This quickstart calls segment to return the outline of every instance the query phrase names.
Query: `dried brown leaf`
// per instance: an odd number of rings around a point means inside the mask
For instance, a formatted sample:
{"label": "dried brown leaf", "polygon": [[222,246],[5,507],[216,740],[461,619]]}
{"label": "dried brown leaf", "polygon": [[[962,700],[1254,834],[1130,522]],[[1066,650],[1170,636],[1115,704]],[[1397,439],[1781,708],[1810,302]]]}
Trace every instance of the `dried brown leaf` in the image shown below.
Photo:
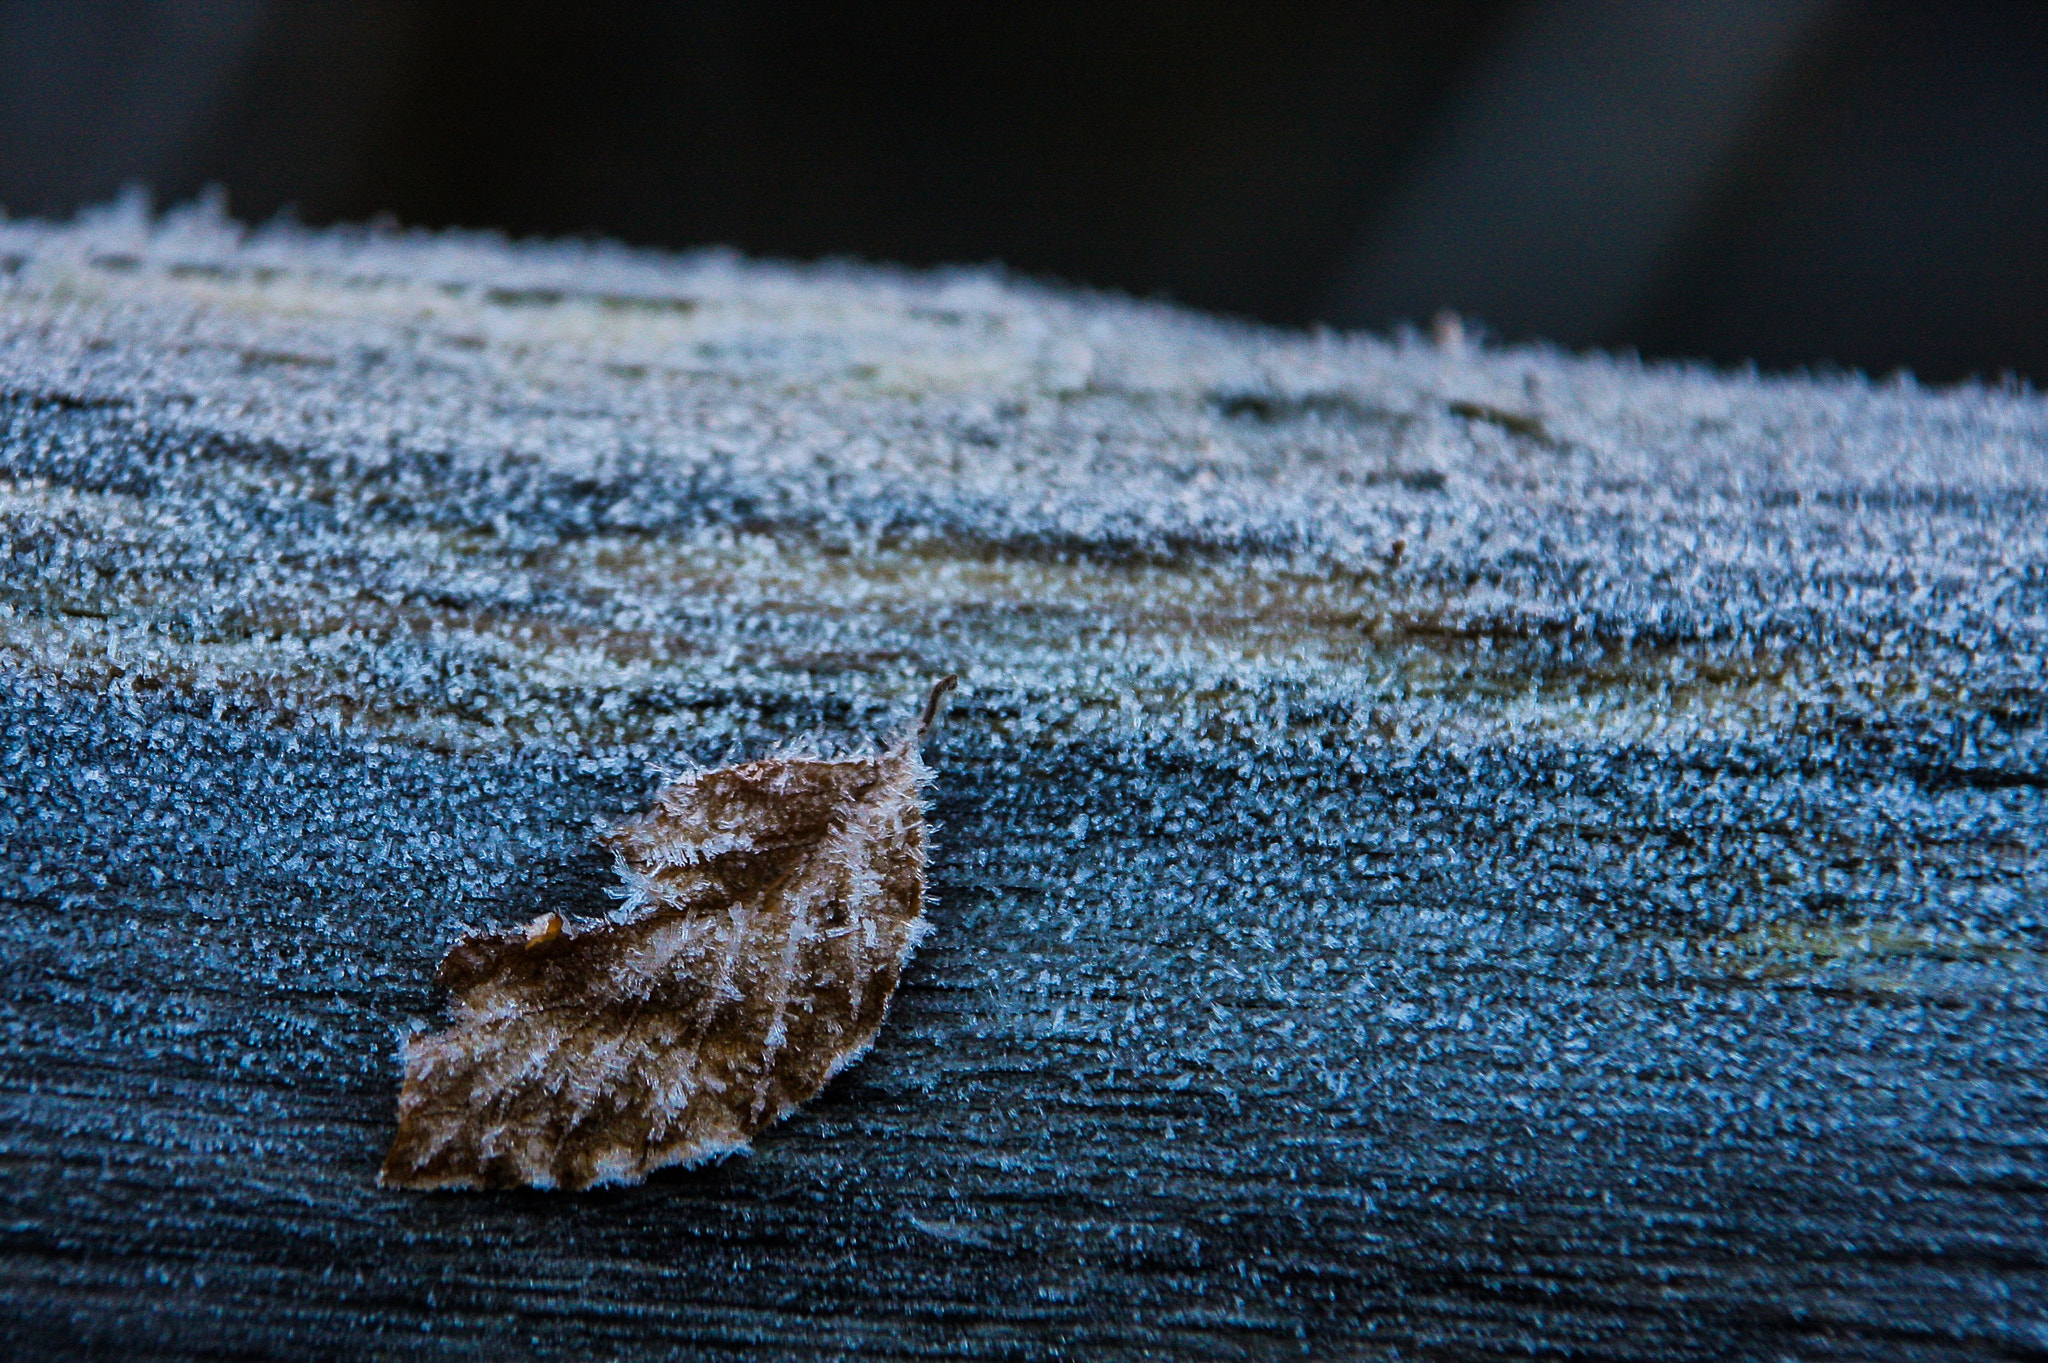
{"label": "dried brown leaf", "polygon": [[637,910],[623,922],[571,923],[550,912],[518,931],[468,934],[445,955],[438,977],[452,992],[453,1026],[408,1043],[397,1134],[380,1174],[384,1186],[418,1189],[639,1183],[651,1171],[731,1153],[812,1096],[873,1043],[910,952],[925,932],[921,740],[954,678],[934,687],[919,725],[885,752],[868,758],[764,760],[688,775],[661,789],[650,809],[605,834]]}

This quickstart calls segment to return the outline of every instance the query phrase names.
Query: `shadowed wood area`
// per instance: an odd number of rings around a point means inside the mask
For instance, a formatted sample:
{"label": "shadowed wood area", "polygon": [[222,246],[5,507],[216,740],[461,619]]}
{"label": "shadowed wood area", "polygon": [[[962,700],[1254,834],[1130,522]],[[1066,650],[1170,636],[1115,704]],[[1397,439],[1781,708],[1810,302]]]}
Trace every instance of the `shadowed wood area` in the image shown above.
{"label": "shadowed wood area", "polygon": [[[2026,1358],[2048,1347],[2048,630],[2048,404],[2030,392],[1727,375],[1533,351],[1273,332],[975,273],[806,268],[474,237],[240,229],[196,211],[155,219],[116,209],[65,228],[0,223],[0,770],[9,946],[0,999],[0,1316],[16,1349],[45,1358],[1132,1357]],[[933,775],[925,938],[871,1052],[741,1157],[616,1190],[410,1194],[379,1189],[407,1036],[446,1018],[434,967],[462,934],[611,912],[614,874],[595,837],[681,771],[792,750],[871,752],[948,672],[961,689],[923,753]]]}

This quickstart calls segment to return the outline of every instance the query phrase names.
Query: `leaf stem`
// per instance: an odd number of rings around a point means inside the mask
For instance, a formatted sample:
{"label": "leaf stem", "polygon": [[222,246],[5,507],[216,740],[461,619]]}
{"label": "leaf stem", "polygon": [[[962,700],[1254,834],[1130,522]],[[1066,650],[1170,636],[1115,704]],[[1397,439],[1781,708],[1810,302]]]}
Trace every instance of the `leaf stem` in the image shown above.
{"label": "leaf stem", "polygon": [[943,700],[957,686],[958,676],[950,673],[935,683],[924,706],[914,737],[921,738],[930,728],[937,718]]}

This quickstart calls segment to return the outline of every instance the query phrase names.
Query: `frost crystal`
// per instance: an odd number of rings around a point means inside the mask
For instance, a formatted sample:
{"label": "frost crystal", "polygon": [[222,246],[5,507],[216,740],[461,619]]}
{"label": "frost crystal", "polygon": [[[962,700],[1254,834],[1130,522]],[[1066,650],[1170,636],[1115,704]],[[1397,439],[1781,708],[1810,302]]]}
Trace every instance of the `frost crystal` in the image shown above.
{"label": "frost crystal", "polygon": [[[648,1355],[1332,1356],[1980,1357],[2039,1353],[2048,1299],[2048,402],[2022,389],[1760,376],[1523,349],[1275,332],[973,272],[798,267],[473,236],[238,228],[209,214],[115,210],[66,227],[0,222],[0,831],[9,946],[0,1009],[0,1202],[10,1339],[37,1356]],[[646,806],[650,765],[701,771],[891,725],[955,670],[960,697],[934,737],[933,919],[869,1055],[735,1159],[593,1196],[409,1198],[364,1177],[387,1147],[403,1036],[441,1015],[432,969],[465,934],[529,922],[541,951],[590,933],[617,878],[588,833]]]}
{"label": "frost crystal", "polygon": [[925,856],[918,750],[950,678],[933,691],[922,724],[882,756],[835,761],[782,758],[693,774],[662,788],[651,809],[606,835],[641,909],[625,921],[578,927],[545,913],[523,932],[468,934],[454,945],[438,973],[456,997],[454,1028],[409,1042],[399,1132],[381,1173],[385,1185],[417,1188],[638,1183],[650,1170],[730,1153],[794,1109],[872,1045],[905,962],[929,926],[923,915]]}

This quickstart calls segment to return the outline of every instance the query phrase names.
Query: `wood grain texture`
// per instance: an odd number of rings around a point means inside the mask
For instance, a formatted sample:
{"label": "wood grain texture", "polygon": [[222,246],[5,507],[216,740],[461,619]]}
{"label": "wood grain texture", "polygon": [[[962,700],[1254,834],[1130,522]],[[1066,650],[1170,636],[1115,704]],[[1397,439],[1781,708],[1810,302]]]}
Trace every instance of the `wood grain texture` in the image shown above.
{"label": "wood grain texture", "polygon": [[[917,276],[458,238],[240,231],[206,217],[107,215],[69,228],[0,224],[0,688],[8,964],[0,991],[0,1307],[11,1348],[34,1357],[1512,1357],[2023,1358],[2048,1347],[2048,828],[2042,660],[2048,589],[2048,404],[2029,392],[1722,375],[1552,354],[1271,333],[969,273]],[[884,735],[948,671],[962,691],[926,757],[941,772],[929,858],[930,924],[876,1048],[742,1158],[592,1193],[405,1194],[377,1187],[408,1030],[441,1017],[434,965],[465,932],[604,913],[613,876],[591,833],[646,805],[669,770],[736,762],[810,735]]]}

